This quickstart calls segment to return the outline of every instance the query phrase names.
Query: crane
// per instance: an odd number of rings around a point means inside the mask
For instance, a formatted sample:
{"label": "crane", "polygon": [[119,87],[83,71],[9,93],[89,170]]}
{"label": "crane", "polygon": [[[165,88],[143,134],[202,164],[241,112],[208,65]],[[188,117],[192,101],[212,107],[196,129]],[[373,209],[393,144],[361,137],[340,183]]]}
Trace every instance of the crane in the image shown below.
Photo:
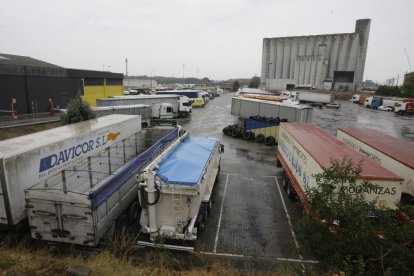
{"label": "crane", "polygon": [[405,54],[406,55],[409,66],[409,72],[411,72],[412,66],[411,68],[411,63],[407,52],[406,48],[404,48]]}

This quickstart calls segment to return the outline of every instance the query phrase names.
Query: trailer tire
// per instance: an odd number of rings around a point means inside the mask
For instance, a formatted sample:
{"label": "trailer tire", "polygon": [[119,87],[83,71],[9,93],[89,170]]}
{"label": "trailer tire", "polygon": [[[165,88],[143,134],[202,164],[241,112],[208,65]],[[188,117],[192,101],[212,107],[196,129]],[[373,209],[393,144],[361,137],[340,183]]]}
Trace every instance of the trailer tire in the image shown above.
{"label": "trailer tire", "polygon": [[260,143],[264,142],[265,138],[266,137],[262,134],[258,134],[255,139],[257,143]]}
{"label": "trailer tire", "polygon": [[127,233],[128,227],[128,218],[126,214],[122,214],[117,220],[115,226],[115,235],[120,236],[124,235]]}
{"label": "trailer tire", "polygon": [[265,143],[267,146],[271,146],[274,145],[276,140],[275,139],[273,136],[269,136],[265,138]]}
{"label": "trailer tire", "polygon": [[137,223],[139,218],[141,214],[141,207],[138,201],[133,201],[129,207],[128,207],[127,211],[127,215],[130,223]]}
{"label": "trailer tire", "polygon": [[288,183],[287,186],[287,195],[289,199],[293,199],[295,198],[295,194],[293,190],[292,184]]}
{"label": "trailer tire", "polygon": [[229,127],[229,126],[225,127],[224,127],[222,131],[225,135],[229,135],[230,128]]}
{"label": "trailer tire", "polygon": [[230,133],[232,137],[234,137],[235,138],[239,136],[239,134],[240,134],[238,129],[237,128],[233,128]]}
{"label": "trailer tire", "polygon": [[286,175],[285,171],[283,171],[282,176],[282,187],[286,190],[288,185],[288,181],[289,182],[287,178],[286,179]]}
{"label": "trailer tire", "polygon": [[243,139],[246,140],[250,140],[250,132],[244,132],[242,136]]}

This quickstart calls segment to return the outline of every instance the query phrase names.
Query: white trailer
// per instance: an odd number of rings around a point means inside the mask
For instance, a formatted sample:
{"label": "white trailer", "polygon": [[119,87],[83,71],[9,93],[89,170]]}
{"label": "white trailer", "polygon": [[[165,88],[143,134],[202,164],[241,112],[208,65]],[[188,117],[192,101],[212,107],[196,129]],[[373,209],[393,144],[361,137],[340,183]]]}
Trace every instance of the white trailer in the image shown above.
{"label": "white trailer", "polygon": [[320,93],[312,92],[308,92],[300,91],[298,95],[298,100],[301,102],[308,103],[312,102],[315,103],[319,103],[328,104],[333,102],[334,100],[334,95],[332,94]]}
{"label": "white trailer", "polygon": [[408,195],[412,198],[414,197],[414,145],[405,141],[376,130],[368,128],[339,128],[337,131],[337,138],[345,143],[357,151],[404,179],[404,182],[402,188],[402,192]]}
{"label": "white trailer", "polygon": [[202,137],[190,137],[184,135],[162,154],[155,159],[138,177],[140,190],[139,199],[143,210],[140,221],[144,233],[148,234],[151,242],[159,241],[164,239],[173,240],[183,240],[194,241],[197,237],[197,229],[204,226],[212,201],[212,191],[217,180],[220,166],[220,154],[222,147],[217,139]]}
{"label": "white trailer", "polygon": [[294,122],[311,123],[313,110],[311,107],[303,105],[296,105],[286,104],[278,102],[255,99],[246,98],[240,97],[233,97],[232,99],[231,114],[237,116],[241,118],[247,119],[253,116],[257,116],[269,118],[277,118],[277,117],[281,120],[286,120],[289,122]]}
{"label": "white trailer", "polygon": [[[152,117],[159,119],[167,118],[167,116],[174,117],[186,117],[191,113],[192,109],[192,102],[189,98],[176,95],[132,95],[128,96],[115,96],[108,98],[95,100],[98,107],[109,106],[119,106],[141,104],[150,105],[152,108]],[[160,117],[160,107],[170,106],[173,110],[164,110],[165,114],[161,114],[162,117]]]}
{"label": "white trailer", "polygon": [[[323,172],[323,167],[327,168],[331,166],[331,159],[342,161],[344,157],[351,159],[355,166],[362,160],[362,170],[359,180],[368,180],[372,183],[378,185],[376,189],[364,187],[360,182],[354,190],[349,187],[347,191],[352,194],[363,194],[367,200],[372,200],[377,199],[378,207],[395,209],[397,203],[401,197],[403,179],[360,153],[356,152],[344,143],[315,126],[310,124],[300,124],[282,123],[280,128],[279,135],[278,154],[277,152],[278,165],[282,166],[284,170],[283,184],[286,189],[289,196],[292,197],[296,194],[300,197],[303,202],[308,203],[305,192],[317,185],[315,175]],[[308,211],[310,207],[305,204]]]}
{"label": "white trailer", "polygon": [[141,129],[140,116],[122,115],[111,115],[108,116],[43,131],[2,141],[0,143],[0,227],[9,229],[22,225],[27,217],[25,206],[25,199],[24,190],[78,163],[132,135]]}
{"label": "white trailer", "polygon": [[95,107],[91,107],[92,111],[96,114],[96,117],[101,117],[114,114],[136,115],[140,115],[141,117],[141,124],[144,125],[149,126],[151,121],[152,111],[152,109],[150,105],[137,104],[133,105],[115,106]]}
{"label": "white trailer", "polygon": [[31,233],[32,238],[48,241],[90,246],[96,246],[104,238],[112,234],[116,229],[122,235],[130,224],[137,222],[140,215],[140,206],[137,201],[138,187],[135,176],[143,168],[149,163],[174,141],[178,139],[180,132],[180,127],[165,127],[149,128],[136,132],[105,149],[89,157],[85,160],[74,163],[70,167],[30,188],[25,191],[27,208]]}

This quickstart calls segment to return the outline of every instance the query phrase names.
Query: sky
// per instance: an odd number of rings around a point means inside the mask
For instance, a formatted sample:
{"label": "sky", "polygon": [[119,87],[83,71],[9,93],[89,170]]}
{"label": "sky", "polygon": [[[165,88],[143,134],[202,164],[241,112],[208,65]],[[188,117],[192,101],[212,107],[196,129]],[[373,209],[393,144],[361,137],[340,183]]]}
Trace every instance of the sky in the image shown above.
{"label": "sky", "polygon": [[0,0],[0,53],[28,56],[68,68],[108,71],[122,73],[126,72],[125,59],[128,58],[128,75],[166,76],[175,77],[206,77],[216,80],[235,78],[250,78],[256,75],[260,76],[263,38],[308,35],[343,33],[354,32],[356,19],[372,19],[364,77],[381,83],[390,78],[398,78],[401,85],[404,73],[414,70],[414,1],[410,0],[275,0],[82,0],[63,1],[59,0]]}

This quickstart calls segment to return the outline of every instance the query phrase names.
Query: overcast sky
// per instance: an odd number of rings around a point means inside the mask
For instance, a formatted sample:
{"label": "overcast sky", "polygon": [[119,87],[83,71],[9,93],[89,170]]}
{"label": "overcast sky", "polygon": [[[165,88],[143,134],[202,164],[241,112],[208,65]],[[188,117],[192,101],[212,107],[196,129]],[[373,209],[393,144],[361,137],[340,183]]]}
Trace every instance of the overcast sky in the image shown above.
{"label": "overcast sky", "polygon": [[99,70],[103,69],[125,74],[125,58],[128,58],[129,75],[152,75],[183,77],[183,68],[185,77],[209,77],[216,80],[240,77],[250,78],[256,74],[260,76],[263,37],[273,37],[354,32],[356,19],[372,19],[364,78],[381,82],[400,75],[400,83],[405,72],[411,70],[405,53],[406,49],[414,71],[414,37],[413,33],[414,19],[414,0],[379,1],[357,0],[338,1],[334,0],[182,0],[126,0],[122,1],[98,0],[72,0],[68,1],[50,0],[0,0],[0,53],[29,56],[68,68]]}

